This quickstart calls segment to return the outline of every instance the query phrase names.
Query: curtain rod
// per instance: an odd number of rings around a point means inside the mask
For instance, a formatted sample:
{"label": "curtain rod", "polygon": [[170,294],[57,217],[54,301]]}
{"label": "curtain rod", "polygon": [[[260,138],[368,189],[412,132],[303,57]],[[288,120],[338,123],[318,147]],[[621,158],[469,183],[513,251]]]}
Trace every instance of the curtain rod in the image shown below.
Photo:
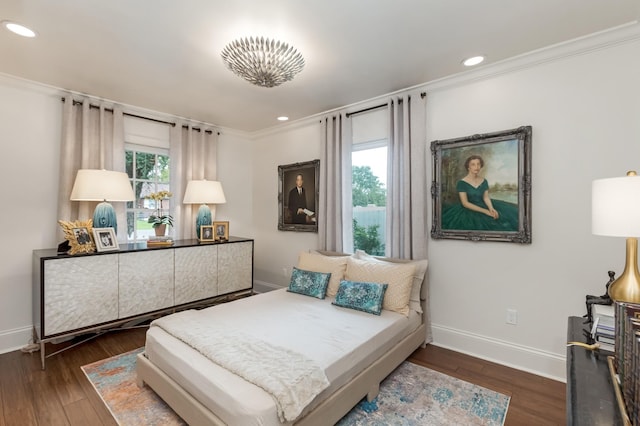
{"label": "curtain rod", "polygon": [[[175,127],[177,123],[152,118],[125,112],[123,112],[123,115],[155,122],[169,125]],[[84,101],[73,100],[73,105],[82,105]],[[202,131],[200,127],[191,127],[195,131],[199,132]],[[91,104],[88,107],[97,109],[101,107]],[[213,130],[203,130],[207,134],[213,134]],[[113,108],[103,108],[109,112],[113,112]],[[187,125],[182,125],[182,128],[190,128]],[[65,97],[61,97],[62,102],[65,102]],[[220,135],[220,132],[217,132],[217,135]]]}
{"label": "curtain rod", "polygon": [[360,110],[352,112],[347,113],[345,114],[348,119],[350,116],[362,113],[367,112],[385,107],[389,104],[385,103],[380,105],[374,106]]}
{"label": "curtain rod", "polygon": [[[386,103],[374,106],[360,110],[352,112],[347,113],[345,114],[348,119],[350,116],[374,110],[385,107],[389,104],[387,103]],[[420,96],[423,100],[426,96],[426,92],[422,92],[421,91]]]}

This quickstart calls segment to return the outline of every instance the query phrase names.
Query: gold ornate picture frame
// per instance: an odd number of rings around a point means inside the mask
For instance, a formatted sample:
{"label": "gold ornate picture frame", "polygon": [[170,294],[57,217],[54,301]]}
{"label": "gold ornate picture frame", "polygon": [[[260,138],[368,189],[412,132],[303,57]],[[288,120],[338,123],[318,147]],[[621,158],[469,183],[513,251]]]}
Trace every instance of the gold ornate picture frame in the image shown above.
{"label": "gold ornate picture frame", "polygon": [[72,222],[60,220],[58,222],[62,228],[66,239],[69,243],[70,247],[68,254],[72,255],[86,253],[93,253],[96,249],[93,238],[93,223],[91,219],[84,221],[76,221]]}

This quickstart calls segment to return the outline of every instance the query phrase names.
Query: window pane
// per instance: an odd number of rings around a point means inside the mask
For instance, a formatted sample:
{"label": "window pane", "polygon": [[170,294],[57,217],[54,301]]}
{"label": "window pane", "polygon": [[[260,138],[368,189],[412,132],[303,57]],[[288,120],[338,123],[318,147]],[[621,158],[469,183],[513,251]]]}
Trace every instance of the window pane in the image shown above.
{"label": "window pane", "polygon": [[132,151],[125,151],[125,155],[126,171],[127,174],[130,179],[133,178],[133,159],[134,155]]}
{"label": "window pane", "polygon": [[361,150],[352,152],[352,186],[353,220],[354,250],[359,249],[373,255],[385,255],[386,211],[387,152],[387,146]]}
{"label": "window pane", "polygon": [[[157,156],[158,165],[157,163],[158,173],[158,182],[168,183],[170,180],[169,156],[162,155]],[[166,190],[168,190],[168,185],[166,185]]]}
{"label": "window pane", "polygon": [[152,180],[154,177],[156,155],[151,153],[137,152],[135,157],[136,159],[136,179],[147,179]]}

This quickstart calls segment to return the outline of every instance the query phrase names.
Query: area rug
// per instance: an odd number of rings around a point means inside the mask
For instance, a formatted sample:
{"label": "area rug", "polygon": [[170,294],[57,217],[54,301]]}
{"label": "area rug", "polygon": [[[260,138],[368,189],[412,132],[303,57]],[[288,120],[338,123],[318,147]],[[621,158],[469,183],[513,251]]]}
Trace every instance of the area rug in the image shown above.
{"label": "area rug", "polygon": [[[379,396],[371,402],[362,401],[337,423],[341,426],[434,425],[503,425],[509,402],[508,396],[478,386],[409,362],[405,362],[381,383]],[[84,366],[82,369],[119,425],[124,426],[151,425],[185,425],[183,421],[148,387],[139,388],[136,383],[135,361],[138,353],[143,352],[142,348]]]}

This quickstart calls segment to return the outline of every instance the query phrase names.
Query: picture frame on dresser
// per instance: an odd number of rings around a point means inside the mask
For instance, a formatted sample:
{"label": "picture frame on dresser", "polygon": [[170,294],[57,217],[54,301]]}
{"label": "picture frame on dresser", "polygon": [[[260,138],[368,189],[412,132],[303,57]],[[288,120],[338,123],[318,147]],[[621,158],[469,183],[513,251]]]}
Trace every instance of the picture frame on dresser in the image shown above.
{"label": "picture frame on dresser", "polygon": [[63,231],[65,239],[69,242],[69,249],[68,254],[72,255],[79,254],[93,253],[96,249],[94,242],[92,230],[93,228],[93,222],[91,219],[84,221],[77,220],[72,222],[70,221],[59,220],[58,222]]}
{"label": "picture frame on dresser", "polygon": [[96,248],[98,252],[102,252],[115,251],[119,250],[119,246],[114,228],[110,227],[111,228],[93,228],[93,235]]}
{"label": "picture frame on dresser", "polygon": [[202,242],[214,242],[215,240],[214,226],[212,225],[201,225],[200,230],[200,237],[199,241]]}
{"label": "picture frame on dresser", "polygon": [[229,221],[214,221],[212,226],[214,230],[215,241],[220,242],[228,241],[229,237]]}

